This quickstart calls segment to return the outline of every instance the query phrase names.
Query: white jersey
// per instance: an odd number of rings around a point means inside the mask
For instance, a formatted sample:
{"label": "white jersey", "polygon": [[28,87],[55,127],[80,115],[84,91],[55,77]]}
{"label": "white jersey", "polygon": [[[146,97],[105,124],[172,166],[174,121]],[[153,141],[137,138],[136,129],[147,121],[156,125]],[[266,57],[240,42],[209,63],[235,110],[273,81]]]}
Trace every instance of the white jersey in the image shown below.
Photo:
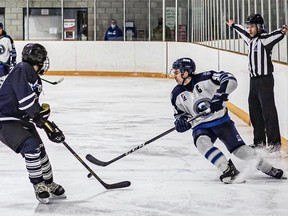
{"label": "white jersey", "polygon": [[[174,115],[176,119],[182,115],[191,115],[191,117],[195,116],[201,112],[201,108],[205,103],[208,107],[212,98],[216,92],[229,94],[236,89],[237,85],[236,78],[230,73],[222,71],[221,72],[211,71],[208,71],[193,75],[190,83],[184,86],[182,85],[177,85],[173,90],[171,94],[171,102],[174,108]],[[222,123],[230,119],[228,115],[226,107],[224,102],[223,109],[218,111],[196,119],[191,123],[193,129],[200,128],[208,128],[213,127]]]}
{"label": "white jersey", "polygon": [[11,41],[8,37],[4,36],[0,36],[0,62],[4,63],[8,62],[8,61],[10,58],[10,53],[12,50],[12,45]]}

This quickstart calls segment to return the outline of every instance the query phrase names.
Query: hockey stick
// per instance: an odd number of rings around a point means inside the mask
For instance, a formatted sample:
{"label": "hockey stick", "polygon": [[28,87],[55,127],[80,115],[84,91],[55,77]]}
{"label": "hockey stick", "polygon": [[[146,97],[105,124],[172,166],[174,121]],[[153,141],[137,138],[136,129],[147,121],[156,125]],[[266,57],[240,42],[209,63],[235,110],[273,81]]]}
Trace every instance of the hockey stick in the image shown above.
{"label": "hockey stick", "polygon": [[130,181],[125,181],[112,184],[108,184],[104,182],[101,178],[96,175],[96,174],[76,153],[65,141],[62,141],[62,142],[69,151],[76,157],[78,161],[80,161],[83,166],[90,172],[91,176],[93,175],[106,189],[115,189],[120,188],[129,187],[131,183]]}
{"label": "hockey stick", "polygon": [[43,78],[40,79],[50,84],[55,85],[60,83],[65,79],[63,77],[58,80],[53,82],[45,79]]}
{"label": "hockey stick", "polygon": [[[86,157],[87,160],[96,165],[105,167],[106,166],[128,155],[134,152],[148,144],[172,132],[177,128],[174,127],[170,129],[151,139],[142,144],[119,156],[109,161],[105,162],[97,159],[93,156],[91,154],[87,154]],[[200,113],[191,119],[189,119],[189,123],[190,122],[198,118],[207,114],[208,113],[210,113],[210,109],[207,109],[207,112],[204,112]],[[92,176],[90,172],[87,176],[89,178]]]}
{"label": "hockey stick", "polygon": [[[60,83],[65,79],[63,77],[58,80],[53,82],[45,79],[43,78],[40,79],[50,84],[55,85]],[[13,65],[5,63],[0,61],[0,64],[2,64],[6,66],[11,67],[11,68],[14,67]]]}

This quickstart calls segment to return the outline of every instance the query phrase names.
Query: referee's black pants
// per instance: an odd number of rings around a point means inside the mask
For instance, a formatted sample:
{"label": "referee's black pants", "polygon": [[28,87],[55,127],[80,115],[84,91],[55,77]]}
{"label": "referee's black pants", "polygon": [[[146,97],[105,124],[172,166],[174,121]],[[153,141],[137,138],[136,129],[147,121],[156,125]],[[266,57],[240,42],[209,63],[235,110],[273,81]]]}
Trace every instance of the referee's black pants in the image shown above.
{"label": "referee's black pants", "polygon": [[274,93],[274,79],[273,74],[257,77],[252,77],[250,80],[250,89],[248,101],[249,105],[249,112],[252,125],[254,129],[253,134],[254,132],[254,143],[256,144],[261,142],[266,143],[267,140],[269,145],[280,145],[280,138],[281,140],[280,134],[278,118],[277,112],[275,104]]}

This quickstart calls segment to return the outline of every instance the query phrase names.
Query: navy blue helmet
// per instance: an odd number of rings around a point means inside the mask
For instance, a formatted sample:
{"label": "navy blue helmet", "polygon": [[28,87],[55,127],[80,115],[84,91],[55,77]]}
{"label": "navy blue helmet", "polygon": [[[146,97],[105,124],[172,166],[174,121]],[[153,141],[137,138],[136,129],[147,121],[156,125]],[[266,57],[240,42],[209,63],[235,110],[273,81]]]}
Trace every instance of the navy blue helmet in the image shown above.
{"label": "navy blue helmet", "polygon": [[189,76],[193,75],[196,69],[196,66],[194,61],[190,58],[187,58],[186,57],[178,59],[173,63],[172,68],[173,69],[179,69],[182,74],[186,71],[188,72]]}

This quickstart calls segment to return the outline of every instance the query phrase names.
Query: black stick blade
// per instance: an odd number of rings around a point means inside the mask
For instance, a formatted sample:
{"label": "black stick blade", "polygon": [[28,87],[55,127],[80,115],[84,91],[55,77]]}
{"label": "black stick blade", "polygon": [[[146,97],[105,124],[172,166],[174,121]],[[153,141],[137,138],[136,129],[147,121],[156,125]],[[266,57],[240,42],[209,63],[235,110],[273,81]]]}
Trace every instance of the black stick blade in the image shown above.
{"label": "black stick blade", "polygon": [[87,154],[86,157],[87,160],[96,165],[105,167],[106,166],[110,163],[108,162],[101,161],[96,158],[90,154]]}
{"label": "black stick blade", "polygon": [[105,186],[103,186],[107,189],[115,189],[128,187],[132,184],[131,183],[130,181],[125,181],[121,182],[112,184],[105,184]]}
{"label": "black stick blade", "polygon": [[59,84],[60,83],[65,79],[63,77],[58,80],[56,81],[50,81],[46,79],[42,78],[40,79],[50,84],[55,85]]}

